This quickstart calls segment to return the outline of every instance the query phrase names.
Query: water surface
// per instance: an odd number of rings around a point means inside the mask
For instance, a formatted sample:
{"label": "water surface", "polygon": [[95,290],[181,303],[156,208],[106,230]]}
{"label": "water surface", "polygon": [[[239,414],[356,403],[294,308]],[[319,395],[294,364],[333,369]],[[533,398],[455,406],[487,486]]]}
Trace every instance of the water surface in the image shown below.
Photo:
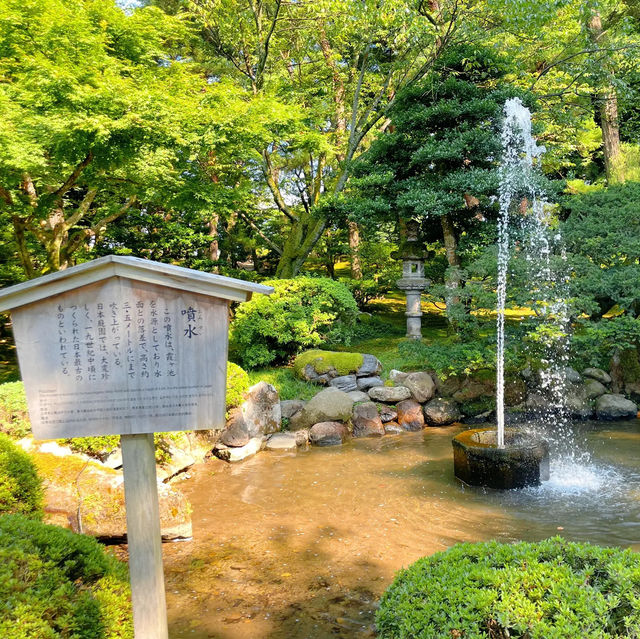
{"label": "water surface", "polygon": [[559,534],[569,539],[640,549],[640,421],[583,425],[577,434],[578,449],[570,463],[552,461],[551,480],[539,488],[505,492],[465,487],[453,478],[451,440],[461,427],[437,428],[380,439],[357,440],[342,447],[281,454],[265,452],[239,465],[229,465],[214,459],[194,469],[190,478],[179,483],[192,502],[194,541],[164,546],[171,639],[314,639],[371,637],[376,601],[399,569],[428,554],[445,549],[458,542],[497,539],[501,541],[538,540]]}

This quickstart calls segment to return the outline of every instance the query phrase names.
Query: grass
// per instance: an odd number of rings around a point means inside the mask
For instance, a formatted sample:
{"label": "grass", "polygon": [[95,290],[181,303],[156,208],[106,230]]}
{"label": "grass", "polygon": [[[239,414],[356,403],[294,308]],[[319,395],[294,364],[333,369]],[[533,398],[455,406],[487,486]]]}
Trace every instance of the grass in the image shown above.
{"label": "grass", "polygon": [[262,380],[274,385],[278,391],[281,400],[299,399],[308,400],[320,391],[320,386],[312,384],[296,378],[292,367],[280,367],[278,368],[269,368],[253,370],[248,372],[251,386]]}

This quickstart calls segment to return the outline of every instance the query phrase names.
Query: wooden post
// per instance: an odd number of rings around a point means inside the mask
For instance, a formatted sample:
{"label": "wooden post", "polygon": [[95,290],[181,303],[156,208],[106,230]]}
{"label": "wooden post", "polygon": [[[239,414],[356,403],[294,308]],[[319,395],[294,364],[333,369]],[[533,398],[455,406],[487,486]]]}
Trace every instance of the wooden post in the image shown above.
{"label": "wooden post", "polygon": [[168,631],[161,542],[161,535],[156,473],[154,435],[150,434],[121,435],[126,510],[130,579],[132,595],[134,630],[135,639],[168,639]]}

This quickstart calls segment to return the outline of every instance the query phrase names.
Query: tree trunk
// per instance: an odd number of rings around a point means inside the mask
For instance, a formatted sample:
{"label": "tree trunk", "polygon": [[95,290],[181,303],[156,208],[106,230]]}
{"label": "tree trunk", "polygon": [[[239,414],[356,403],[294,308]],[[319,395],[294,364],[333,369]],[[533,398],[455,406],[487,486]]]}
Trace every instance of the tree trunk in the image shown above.
{"label": "tree trunk", "polygon": [[362,270],[359,252],[360,246],[360,235],[359,228],[356,222],[351,221],[349,224],[349,242],[351,257],[351,272],[352,278],[357,280],[362,279]]}
{"label": "tree trunk", "polygon": [[320,238],[326,226],[326,222],[308,215],[303,218],[302,217],[292,224],[290,232],[285,241],[283,248],[282,254],[279,260],[276,272],[276,278],[291,278],[298,275],[309,254]]}
{"label": "tree trunk", "polygon": [[446,256],[449,267],[445,279],[445,283],[447,290],[447,295],[446,302],[448,309],[451,305],[460,304],[460,298],[457,293],[461,284],[460,259],[457,253],[457,240],[453,223],[448,213],[440,217]]}
{"label": "tree trunk", "polygon": [[[209,235],[211,238],[209,245],[209,259],[214,262],[217,262],[220,258],[219,236],[218,229],[219,215],[214,213],[211,216],[208,223]],[[218,265],[213,270],[218,273]]]}
{"label": "tree trunk", "polygon": [[[596,108],[596,120],[600,125],[602,133],[605,168],[606,176],[609,183],[624,182],[624,161],[621,153],[619,127],[617,94],[614,86],[609,81],[606,86],[599,88],[594,97]],[[589,19],[587,25],[592,42],[599,47],[603,47],[605,34],[603,29],[601,15],[596,11]],[[614,74],[605,60],[603,66],[610,74]]]}

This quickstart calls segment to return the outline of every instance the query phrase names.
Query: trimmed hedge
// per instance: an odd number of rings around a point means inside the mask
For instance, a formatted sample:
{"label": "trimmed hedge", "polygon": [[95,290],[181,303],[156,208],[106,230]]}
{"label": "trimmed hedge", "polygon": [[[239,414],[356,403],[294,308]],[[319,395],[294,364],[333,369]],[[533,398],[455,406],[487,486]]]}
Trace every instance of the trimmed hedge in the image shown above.
{"label": "trimmed hedge", "polygon": [[15,639],[133,639],[133,634],[128,579],[126,566],[107,554],[94,539],[17,515],[0,516],[0,637]]}
{"label": "trimmed hedge", "polygon": [[30,457],[21,449],[6,435],[0,433],[0,515],[9,514],[22,514],[39,517],[42,513],[43,495],[42,482]]}
{"label": "trimmed hedge", "polygon": [[275,280],[264,283],[274,287],[274,294],[255,296],[248,302],[239,306],[231,327],[230,346],[232,357],[246,367],[251,368],[283,362],[305,349],[327,343],[349,344],[354,334],[356,321],[359,312],[352,294],[344,284],[327,278],[299,277],[292,279]]}
{"label": "trimmed hedge", "polygon": [[640,636],[640,554],[625,550],[569,542],[557,537],[537,543],[518,543],[511,545],[495,542],[457,545],[447,551],[423,558],[399,573],[383,596],[377,615],[378,639],[433,639],[447,637],[462,639],[605,639]]}

